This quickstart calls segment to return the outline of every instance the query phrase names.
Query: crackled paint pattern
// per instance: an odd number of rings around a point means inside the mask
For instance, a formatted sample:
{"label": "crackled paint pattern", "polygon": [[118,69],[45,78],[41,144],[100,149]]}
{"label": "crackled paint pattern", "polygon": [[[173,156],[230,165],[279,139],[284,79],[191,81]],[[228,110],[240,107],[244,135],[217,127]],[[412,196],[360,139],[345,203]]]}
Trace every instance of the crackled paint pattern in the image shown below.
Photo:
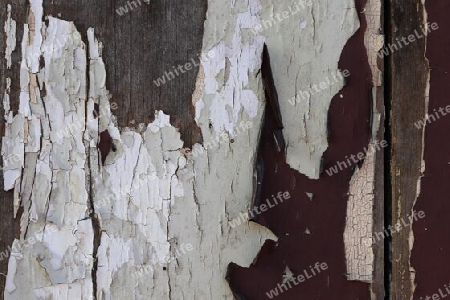
{"label": "crackled paint pattern", "polygon": [[[374,273],[374,261],[373,238],[373,211],[375,196],[375,167],[377,152],[372,150],[365,158],[361,168],[357,168],[354,173],[350,182],[346,221],[346,225],[344,233],[344,238],[346,255],[347,275],[348,280],[359,280],[365,282],[372,282]],[[381,120],[381,114],[377,108],[378,97],[380,97],[379,90],[382,84],[382,73],[378,64],[378,53],[383,45],[383,37],[380,33],[381,29],[381,2],[377,0],[369,0],[366,4],[363,10],[367,24],[364,34],[364,43],[367,50],[368,61],[372,72],[372,80],[373,84],[372,93],[372,139],[367,149],[376,149],[377,138]]]}
{"label": "crackled paint pattern", "polygon": [[[65,124],[85,119],[86,87],[86,50],[80,34],[72,23],[50,17],[47,29],[42,22],[42,3],[38,1],[31,1],[30,24],[25,25],[22,46],[23,60],[21,66],[21,86],[19,111],[11,124],[7,124],[9,139],[4,139],[2,155],[15,154],[23,155],[14,167],[14,177],[5,177],[5,188],[10,189],[14,186],[17,197],[14,204],[16,214],[20,203],[24,208],[21,220],[21,240],[15,240],[9,262],[5,299],[47,299],[72,297],[80,299],[87,299],[92,295],[93,287],[91,276],[93,261],[92,249],[93,237],[92,224],[88,217],[88,194],[85,178],[86,155],[83,140],[83,127],[72,131],[70,135],[63,137],[57,133]],[[44,58],[45,67],[41,69],[38,64],[40,57]]]}
{"label": "crackled paint pattern", "polygon": [[373,216],[373,206],[374,182],[375,162],[374,164],[375,152],[367,155],[361,168],[356,170],[350,182],[349,197],[347,208],[346,227],[344,233],[344,238],[346,254],[347,274],[348,280],[358,280],[366,282],[371,282],[373,277],[373,260],[374,256],[372,248]]}
{"label": "crackled paint pattern", "polygon": [[[261,226],[245,222],[239,228],[232,228],[228,221],[247,211],[251,202],[254,159],[263,108],[261,81],[257,73],[261,62],[262,38],[249,36],[245,30],[257,23],[259,9],[258,2],[225,4],[219,1],[210,1],[204,49],[215,45],[213,60],[203,66],[195,94],[205,110],[198,109],[197,121],[201,128],[206,142],[218,136],[223,140],[215,147],[207,150],[200,144],[193,145],[199,155],[192,155],[189,149],[184,148],[179,131],[170,124],[170,117],[161,111],[155,112],[155,120],[147,125],[141,124],[136,128],[119,128],[110,108],[110,95],[106,88],[106,69],[102,57],[103,45],[96,39],[92,27],[87,32],[87,49],[73,23],[49,17],[48,29],[43,22],[42,1],[30,0],[30,24],[25,24],[22,53],[20,109],[15,116],[8,110],[7,130],[3,142],[2,155],[19,154],[19,160],[5,169],[5,186],[14,190],[17,196],[14,204],[16,214],[21,204],[24,208],[21,221],[21,239],[14,241],[7,277],[6,299],[93,299],[113,299],[134,297],[140,299],[214,298],[218,295],[229,300],[233,297],[225,278],[228,264],[232,261],[248,267],[266,239],[277,239],[270,231]],[[106,157],[102,157],[98,147],[104,137],[110,137],[111,149]],[[193,244],[194,251],[180,254],[179,249],[184,244]],[[235,32],[229,40],[222,35],[224,26]],[[221,12],[224,8],[234,17],[226,19]],[[212,95],[215,88],[223,92],[219,98]],[[45,63],[42,69],[38,63],[42,56]],[[213,70],[213,66],[223,66],[225,70]],[[234,101],[223,103],[233,94]],[[85,74],[88,69],[89,87]],[[5,108],[9,100],[5,97]]]}
{"label": "crackled paint pattern", "polygon": [[[110,95],[106,87],[106,67],[102,59],[103,45],[96,38],[92,27],[87,32],[87,41],[83,42],[75,24],[51,17],[47,28],[43,21],[42,0],[30,0],[29,24],[25,24],[22,48],[21,88],[20,99],[9,99],[7,88],[5,98],[6,130],[2,143],[2,158],[18,153],[18,159],[5,168],[5,188],[15,190],[15,214],[23,206],[20,240],[15,241],[9,264],[6,299],[92,299],[121,299],[135,295],[133,299],[233,299],[232,293],[225,278],[230,261],[248,268],[267,239],[278,240],[269,230],[253,222],[245,222],[234,229],[228,222],[248,211],[253,195],[253,169],[264,109],[260,69],[262,48],[265,40],[269,48],[285,126],[284,133],[287,143],[287,160],[291,167],[314,179],[320,176],[322,155],[327,148],[327,114],[331,99],[344,85],[342,81],[292,106],[287,100],[336,73],[339,57],[346,42],[359,26],[353,2],[348,1],[308,5],[285,20],[277,22],[260,33],[254,31],[277,13],[288,11],[294,2],[280,4],[249,1],[209,0],[202,52],[209,55],[202,60],[192,101],[196,112],[195,120],[201,129],[205,145],[195,144],[192,150],[184,147],[178,131],[163,111],[156,111],[154,121],[134,128],[119,128],[110,106]],[[361,178],[373,171],[368,160],[359,172]],[[189,242],[195,250],[181,255],[177,249]],[[19,111],[14,115],[9,108],[9,101],[20,101]],[[105,142],[108,146],[107,156],[103,157],[98,145]],[[15,27],[10,20],[8,28],[12,38]],[[218,138],[216,147],[205,147]],[[33,245],[26,243],[31,236],[35,238]],[[368,275],[356,269],[357,274]]]}

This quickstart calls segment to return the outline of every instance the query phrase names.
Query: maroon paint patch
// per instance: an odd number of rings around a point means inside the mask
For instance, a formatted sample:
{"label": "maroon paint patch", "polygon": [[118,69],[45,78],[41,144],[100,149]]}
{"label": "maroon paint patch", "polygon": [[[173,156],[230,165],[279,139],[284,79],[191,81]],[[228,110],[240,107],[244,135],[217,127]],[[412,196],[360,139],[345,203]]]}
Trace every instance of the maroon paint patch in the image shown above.
{"label": "maroon paint patch", "polygon": [[112,140],[112,138],[107,130],[106,130],[102,132],[101,131],[100,136],[99,135],[100,140],[98,144],[98,148],[100,152],[101,156],[102,165],[104,165],[106,158],[111,150],[114,152],[116,150]]}
{"label": "maroon paint patch", "polygon": [[[286,265],[297,276],[309,270],[317,263],[327,263],[327,269],[308,279],[279,294],[278,299],[370,299],[369,284],[358,282],[349,282],[346,278],[346,269],[343,236],[345,223],[349,184],[353,172],[354,166],[330,176],[323,172],[319,180],[311,180],[290,168],[286,161],[285,152],[278,152],[273,134],[279,127],[272,110],[267,108],[259,147],[260,155],[263,162],[264,176],[261,188],[260,204],[268,201],[274,206],[272,195],[276,197],[279,192],[289,192],[291,197],[264,212],[258,215],[255,221],[269,228],[279,239],[277,243],[268,241],[264,245],[254,263],[248,269],[230,263],[227,278],[236,297],[240,299],[269,299],[267,293],[281,284]],[[370,128],[372,76],[363,40],[366,25],[365,16],[361,14],[361,27],[345,46],[339,65],[340,70],[348,69],[351,75],[347,79],[346,86],[333,98],[329,112],[329,147],[324,156],[324,170],[334,166],[339,161],[344,161],[346,156],[360,152],[368,145],[371,132]],[[365,1],[357,1],[357,11],[361,11]],[[314,195],[311,201],[306,192]]]}
{"label": "maroon paint patch", "polygon": [[428,113],[432,115],[438,112],[439,118],[426,125],[425,136],[425,150],[424,154],[425,166],[425,173],[421,181],[421,193],[414,208],[417,212],[421,211],[425,212],[425,217],[413,223],[414,243],[411,259],[411,263],[416,272],[415,282],[417,285],[413,299],[423,299],[428,295],[439,294],[439,289],[448,296],[444,285],[450,286],[450,224],[449,220],[450,210],[450,141],[449,137],[450,115],[443,116],[438,110],[450,104],[449,92],[450,73],[450,61],[448,57],[450,50],[450,19],[448,15],[450,8],[450,1],[426,1],[427,22],[431,23],[436,22],[439,28],[428,34],[426,56],[429,60],[430,68],[430,92]]}

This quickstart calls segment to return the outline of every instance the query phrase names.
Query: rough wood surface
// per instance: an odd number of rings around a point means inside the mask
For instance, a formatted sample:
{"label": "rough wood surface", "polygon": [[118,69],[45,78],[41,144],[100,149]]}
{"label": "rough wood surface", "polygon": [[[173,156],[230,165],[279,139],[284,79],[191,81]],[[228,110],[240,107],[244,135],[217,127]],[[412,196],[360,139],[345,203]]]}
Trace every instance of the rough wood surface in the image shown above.
{"label": "rough wood surface", "polygon": [[[414,122],[424,118],[428,103],[428,64],[425,58],[425,37],[416,40],[416,41],[391,52],[387,58],[387,63],[391,66],[390,93],[391,104],[392,160],[391,166],[392,192],[391,225],[410,223],[408,217],[412,214],[414,205],[419,193],[419,185],[423,170],[423,129],[419,130],[414,126]],[[415,273],[410,264],[410,251],[413,246],[413,233],[409,225],[392,235],[391,255],[392,267],[392,274],[391,299],[411,299],[413,294]],[[390,28],[391,38],[385,42],[393,45],[417,31],[423,36],[421,28],[426,21],[426,15],[421,1],[414,1],[406,5],[400,1],[392,1],[391,5]]]}

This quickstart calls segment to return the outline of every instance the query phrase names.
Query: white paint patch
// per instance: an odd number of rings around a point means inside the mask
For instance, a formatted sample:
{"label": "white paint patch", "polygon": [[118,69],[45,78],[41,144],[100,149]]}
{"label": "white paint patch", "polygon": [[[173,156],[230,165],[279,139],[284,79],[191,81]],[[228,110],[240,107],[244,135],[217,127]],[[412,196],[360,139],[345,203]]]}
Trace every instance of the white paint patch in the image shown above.
{"label": "white paint patch", "polygon": [[[203,53],[209,53],[210,59],[201,60],[202,71],[204,75],[203,82],[203,96],[196,104],[196,120],[199,125],[203,125],[202,120],[207,116],[217,134],[224,131],[232,135],[243,111],[249,118],[256,118],[260,105],[249,78],[249,74],[254,74],[259,68],[261,64],[261,55],[264,39],[260,36],[250,37],[244,33],[259,24],[258,14],[260,10],[260,3],[255,0],[250,0],[246,10],[240,2],[241,10],[236,9],[233,13],[233,18],[226,20],[218,14],[218,9],[233,10],[229,3],[220,4],[214,3],[215,7],[211,8],[208,13],[220,19],[214,20],[208,17],[206,24]],[[220,39],[216,38],[216,44],[209,36],[219,23],[223,23],[231,34]],[[204,105],[207,101],[209,105]],[[199,118],[202,113],[203,118]],[[221,35],[225,34],[224,30]]]}
{"label": "white paint patch", "polygon": [[4,30],[6,35],[6,45],[5,58],[7,62],[7,69],[10,69],[12,65],[12,61],[11,56],[13,52],[16,48],[16,21],[11,18],[11,12],[12,8],[10,4],[8,4],[7,7],[7,19],[4,26]]}
{"label": "white paint patch", "polygon": [[[344,237],[346,255],[347,275],[347,280],[356,280],[364,282],[372,282],[374,269],[374,255],[373,244],[375,241],[373,235],[373,208],[375,197],[374,193],[375,185],[375,164],[377,156],[377,152],[373,151],[367,155],[361,168],[356,170],[352,177],[350,183],[345,232]],[[378,66],[378,51],[383,47],[383,36],[379,34],[381,25],[381,2],[378,0],[369,0],[366,5],[364,12],[367,23],[367,28],[364,34],[364,41],[367,51],[368,60],[372,73],[374,86],[372,92],[372,109],[373,113],[372,120],[372,141],[368,147],[374,149],[376,140],[380,129],[381,115],[377,110],[378,94],[377,92],[382,83],[382,73]]]}
{"label": "white paint patch", "polygon": [[[97,299],[213,299],[219,295],[230,300],[233,296],[225,279],[228,263],[233,262],[248,267],[267,238],[277,238],[265,228],[250,222],[234,230],[227,222],[249,208],[252,192],[253,167],[264,105],[260,80],[256,73],[260,67],[263,38],[250,36],[250,28],[259,23],[259,1],[236,1],[233,5],[217,0],[210,0],[203,47],[216,55],[220,68],[214,69],[215,62],[202,62],[202,68],[207,70],[203,79],[199,76],[197,118],[206,139],[224,130],[233,136],[237,124],[250,121],[253,126],[235,138],[234,143],[227,142],[196,158],[186,155],[178,130],[170,124],[170,117],[161,111],[156,112],[155,121],[136,129],[118,128],[109,106],[110,95],[106,88],[106,70],[102,58],[102,44],[95,39],[93,28],[88,30],[89,61],[85,61],[86,49],[73,24],[50,17],[49,26],[42,35],[34,30],[40,26],[36,16],[43,16],[37,1],[32,1],[32,25],[25,26],[22,47],[25,59],[21,76],[21,99],[19,125],[9,127],[17,131],[9,135],[11,147],[21,146],[25,157],[18,169],[25,181],[17,188],[26,212],[21,219],[22,239],[34,234],[40,236],[35,245],[23,247],[18,255],[11,257],[7,280],[8,288],[5,299],[39,299],[58,298],[90,299],[94,294],[91,272],[94,263],[93,230],[89,214],[89,197],[93,197],[94,207],[100,224],[101,236],[98,250]],[[99,134],[106,130],[110,133],[115,147],[102,164],[98,151]],[[180,255],[175,252],[183,244],[192,244],[195,250]],[[69,135],[59,134],[69,123],[86,124],[73,127]],[[151,271],[136,278],[130,275],[149,266]],[[45,58],[45,69],[36,70],[40,55]],[[89,65],[89,91],[86,95],[86,65]],[[95,104],[99,105],[100,116],[96,118],[93,113]],[[40,91],[45,83],[46,96],[41,100]],[[50,224],[57,224],[56,232],[48,232]],[[30,184],[32,188],[31,196],[24,188]],[[88,196],[87,187],[92,188],[92,194]],[[36,140],[41,140],[41,147],[37,147]],[[210,119],[214,128],[208,128]],[[34,257],[39,252],[39,261]],[[22,131],[23,138],[17,139]]]}
{"label": "white paint patch", "polygon": [[378,53],[382,48],[384,44],[384,36],[380,34],[381,30],[381,0],[368,0],[364,9],[364,13],[366,20],[367,26],[366,30],[364,34],[364,43],[367,50],[369,65],[370,65],[373,77],[373,82],[375,87],[380,87],[382,84],[382,73],[378,65]]}
{"label": "white paint patch", "polygon": [[[356,280],[366,282],[371,282],[373,278],[373,265],[374,261],[373,242],[373,208],[375,175],[375,159],[376,153],[372,150],[366,157],[360,170],[356,169],[350,182],[349,197],[347,204],[346,224],[344,234],[344,240],[346,257],[347,273],[347,279],[352,281]],[[373,150],[375,146],[373,143],[371,146]]]}
{"label": "white paint patch", "polygon": [[[313,1],[312,5],[302,4],[295,0],[287,1],[273,1],[263,2],[261,18],[265,28],[261,33],[266,37],[266,41],[270,54],[275,83],[278,92],[282,117],[284,125],[283,133],[286,139],[287,151],[287,162],[292,168],[313,179],[318,179],[321,171],[320,167],[323,153],[328,148],[327,135],[327,123],[328,111],[332,97],[343,87],[342,82],[331,85],[325,90],[315,93],[299,102],[293,108],[288,100],[297,95],[302,91],[310,91],[312,83],[326,82],[327,77],[331,79],[338,71],[338,62],[343,48],[349,39],[359,27],[359,22],[353,0],[335,1]],[[288,13],[289,17],[278,22],[277,14],[282,15],[284,11]]]}
{"label": "white paint patch", "polygon": [[27,45],[26,52],[21,53],[26,57],[27,65],[33,73],[37,73],[39,70],[39,66],[40,50],[43,40],[41,29],[44,28],[43,23],[43,0],[30,0],[30,15],[31,19],[29,28],[35,28],[32,37]]}
{"label": "white paint patch", "polygon": [[[182,172],[186,165],[186,160],[180,150],[183,145],[179,133],[170,123],[170,117],[161,111],[155,113],[155,121],[146,127],[141,124],[138,130],[126,129],[120,130],[115,126],[109,105],[109,94],[105,87],[106,71],[101,56],[101,45],[95,38],[93,29],[88,29],[90,61],[90,76],[89,107],[93,107],[93,103],[99,104],[100,112],[98,127],[93,121],[92,109],[88,113],[88,125],[85,137],[90,148],[89,152],[92,166],[97,166],[101,160],[96,149],[99,132],[108,131],[117,150],[106,157],[105,166],[91,168],[91,178],[94,190],[94,203],[96,212],[101,221],[102,235],[98,253],[99,265],[97,276],[98,288],[97,295],[98,299],[114,299],[130,295],[122,295],[123,286],[114,277],[132,272],[145,265],[166,265],[171,257],[171,246],[168,235],[168,225],[171,209],[176,197],[183,197],[184,187],[177,177],[177,172]],[[169,279],[162,267],[155,271],[156,278],[147,273],[141,278],[127,277],[131,285],[136,287],[136,299],[152,297],[165,299],[169,293]],[[140,280],[148,280],[146,284]]]}
{"label": "white paint patch", "polygon": [[[75,128],[68,137],[63,138],[56,133],[68,123],[77,122],[85,119],[86,89],[86,77],[85,46],[73,23],[60,20],[51,17],[43,39],[42,1],[31,0],[31,25],[25,26],[22,48],[24,59],[21,70],[21,87],[19,112],[14,118],[11,124],[7,124],[7,138],[3,138],[3,155],[10,153],[22,154],[21,160],[14,167],[23,178],[23,185],[16,184],[15,189],[19,199],[14,203],[16,212],[21,199],[24,210],[21,221],[21,240],[14,243],[21,246],[16,256],[11,254],[7,279],[9,284],[4,299],[48,299],[52,297],[64,299],[90,299],[93,293],[91,274],[93,263],[93,236],[92,223],[88,217],[88,194],[86,188],[85,174],[86,154],[82,139],[84,132],[84,128]],[[39,71],[39,60],[43,56],[45,60],[45,68]],[[40,92],[43,86],[45,82],[46,96],[41,100]]]}

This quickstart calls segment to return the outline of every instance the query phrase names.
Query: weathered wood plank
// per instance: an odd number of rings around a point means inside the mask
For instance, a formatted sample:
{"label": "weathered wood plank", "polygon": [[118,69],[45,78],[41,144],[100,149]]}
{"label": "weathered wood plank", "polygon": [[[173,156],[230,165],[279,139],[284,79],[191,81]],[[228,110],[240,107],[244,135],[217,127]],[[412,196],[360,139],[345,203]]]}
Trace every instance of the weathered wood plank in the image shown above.
{"label": "weathered wood plank", "polygon": [[[137,0],[131,1],[119,0],[115,1],[103,0],[96,1],[82,0],[74,1],[56,0],[54,1],[44,1],[44,9],[48,14],[75,22],[85,41],[87,29],[93,27],[104,45],[103,56],[108,69],[107,87],[113,97],[111,101],[118,104],[117,114],[119,126],[134,126],[140,123],[148,123],[153,120],[155,110],[162,110],[172,116],[173,124],[180,129],[185,146],[190,146],[201,140],[200,132],[194,121],[194,112],[191,101],[198,71],[199,57],[202,47],[203,31],[207,4],[207,0],[185,1],[151,1]],[[158,86],[154,83],[167,72],[174,73],[175,77]],[[173,69],[190,62],[192,69],[183,72]],[[115,11],[128,6],[128,12],[120,15]]]}
{"label": "weathered wood plank", "polygon": [[[425,12],[421,1],[413,1],[406,5],[401,1],[392,1],[390,11],[390,28],[386,28],[390,33],[390,39],[386,41],[390,47],[390,53],[386,59],[391,71],[389,96],[392,104],[391,115],[392,151],[391,176],[392,180],[391,211],[390,222],[391,226],[400,226],[401,230],[388,230],[392,234],[391,257],[392,264],[391,285],[391,299],[411,299],[413,292],[414,271],[410,267],[410,249],[412,241],[412,234],[408,217],[412,214],[418,194],[418,184],[421,176],[423,145],[423,132],[414,126],[414,122],[424,117],[427,101],[428,65],[425,58],[425,40],[421,28],[425,22]],[[415,33],[416,30],[423,38],[416,38],[415,42],[405,45],[402,40]]]}

